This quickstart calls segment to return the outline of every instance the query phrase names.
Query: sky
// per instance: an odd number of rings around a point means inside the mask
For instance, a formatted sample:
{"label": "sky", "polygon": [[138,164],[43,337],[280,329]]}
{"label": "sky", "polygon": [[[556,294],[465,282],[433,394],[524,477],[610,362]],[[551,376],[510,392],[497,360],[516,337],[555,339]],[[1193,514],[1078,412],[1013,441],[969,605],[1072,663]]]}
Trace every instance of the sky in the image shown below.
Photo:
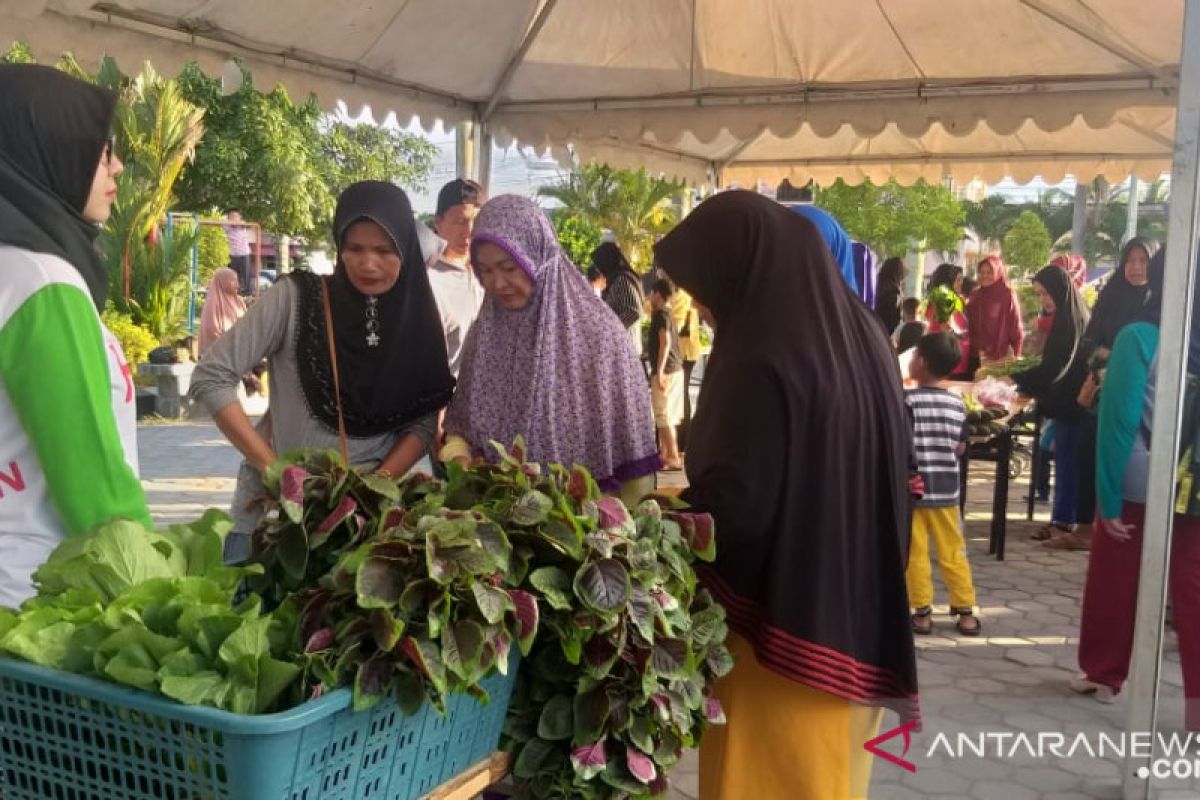
{"label": "sky", "polygon": [[[492,172],[489,189],[491,195],[514,193],[529,196],[533,195],[539,186],[556,183],[565,175],[565,171],[552,159],[540,157],[530,150],[521,151],[514,147],[506,149],[494,147],[492,157]],[[438,148],[438,155],[424,191],[409,192],[414,209],[418,214],[433,213],[436,208],[436,196],[441,187],[456,176],[455,137],[453,130],[445,131],[440,124],[430,133],[424,132],[419,125],[410,126],[407,132],[419,134],[432,141]]]}

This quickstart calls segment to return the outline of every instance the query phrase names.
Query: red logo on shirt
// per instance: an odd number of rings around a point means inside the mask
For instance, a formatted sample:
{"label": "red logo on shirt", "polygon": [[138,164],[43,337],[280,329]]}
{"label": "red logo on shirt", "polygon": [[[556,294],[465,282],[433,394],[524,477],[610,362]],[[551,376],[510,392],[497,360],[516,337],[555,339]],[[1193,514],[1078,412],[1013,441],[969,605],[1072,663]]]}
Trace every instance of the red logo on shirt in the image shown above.
{"label": "red logo on shirt", "polygon": [[128,403],[132,401],[134,392],[134,384],[132,380],[132,369],[123,356],[119,348],[110,343],[108,347],[116,359],[126,384],[126,391],[125,402]]}
{"label": "red logo on shirt", "polygon": [[[0,470],[0,482],[15,492],[21,492],[25,490],[26,486],[18,464],[14,461],[9,463],[9,473]],[[4,496],[3,490],[0,490],[0,499]]]}
{"label": "red logo on shirt", "polygon": [[864,747],[867,751],[908,771],[915,773],[917,767],[913,763],[879,748],[882,743],[897,736],[903,736],[904,746],[901,756],[907,755],[911,745],[911,730],[916,727],[917,722],[913,720],[898,727],[883,733],[865,743]]}

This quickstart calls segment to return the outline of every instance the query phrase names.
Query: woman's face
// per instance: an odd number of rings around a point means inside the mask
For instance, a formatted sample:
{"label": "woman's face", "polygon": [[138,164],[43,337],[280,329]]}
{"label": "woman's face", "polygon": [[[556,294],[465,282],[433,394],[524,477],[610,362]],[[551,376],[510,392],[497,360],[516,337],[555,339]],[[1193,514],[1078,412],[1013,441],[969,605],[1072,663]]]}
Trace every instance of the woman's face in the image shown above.
{"label": "woman's face", "polygon": [[239,278],[236,272],[231,269],[223,268],[217,272],[217,285],[220,290],[231,295],[236,295],[240,289]]}
{"label": "woman's face", "polygon": [[961,272],[956,277],[953,284],[953,288],[955,292],[960,295],[962,294],[962,291],[964,276]]}
{"label": "woman's face", "polygon": [[1042,304],[1043,309],[1049,314],[1053,314],[1056,310],[1056,306],[1054,300],[1041,283],[1034,281],[1033,285]]}
{"label": "woman's face", "polygon": [[87,200],[81,214],[90,222],[97,224],[104,224],[109,217],[117,195],[116,177],[123,171],[123,164],[113,150],[111,139],[106,145],[97,166]]}
{"label": "woman's face", "polygon": [[1147,252],[1141,247],[1132,247],[1125,262],[1124,273],[1127,281],[1134,286],[1144,286],[1148,281],[1148,267],[1150,258]]}
{"label": "woman's face", "polygon": [[522,309],[526,306],[533,291],[533,282],[518,263],[502,248],[490,242],[484,242],[477,245],[474,252],[474,264],[478,278],[487,295],[494,298],[503,308],[513,311]]}
{"label": "woman's face", "polygon": [[978,278],[980,286],[985,288],[993,285],[996,281],[996,276],[994,267],[990,262],[986,262],[978,267]]}
{"label": "woman's face", "polygon": [[387,292],[397,283],[402,266],[402,260],[389,234],[377,223],[367,220],[361,220],[352,224],[344,235],[340,256],[352,286],[363,295],[379,295]]}

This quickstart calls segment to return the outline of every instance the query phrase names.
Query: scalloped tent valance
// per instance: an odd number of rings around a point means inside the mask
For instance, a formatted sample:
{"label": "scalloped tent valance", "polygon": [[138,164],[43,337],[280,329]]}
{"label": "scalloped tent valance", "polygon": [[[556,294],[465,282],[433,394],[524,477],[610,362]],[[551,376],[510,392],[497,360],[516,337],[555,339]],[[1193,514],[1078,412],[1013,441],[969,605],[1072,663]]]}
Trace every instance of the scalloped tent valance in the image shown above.
{"label": "scalloped tent valance", "polygon": [[1114,179],[1132,171],[1148,178],[1170,167],[1184,0],[842,0],[836,4],[814,0],[508,0],[396,0],[380,2],[285,0],[263,5],[235,0],[0,0],[4,39],[27,41],[44,60],[69,50],[86,64],[108,54],[127,66],[147,59],[167,73],[194,59],[213,74],[233,55],[244,59],[261,87],[283,83],[295,96],[314,92],[328,108],[342,99],[353,112],[369,105],[378,118],[393,110],[401,121],[480,122],[499,139],[563,152],[571,144],[581,157],[664,171],[694,181],[818,180],[957,179],[1101,174]]}

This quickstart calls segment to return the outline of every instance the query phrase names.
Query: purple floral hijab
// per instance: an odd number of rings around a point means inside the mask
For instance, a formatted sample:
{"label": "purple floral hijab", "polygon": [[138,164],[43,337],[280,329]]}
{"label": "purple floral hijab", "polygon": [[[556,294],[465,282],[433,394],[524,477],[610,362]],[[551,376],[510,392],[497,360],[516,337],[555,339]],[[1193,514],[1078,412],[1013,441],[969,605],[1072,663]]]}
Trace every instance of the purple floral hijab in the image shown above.
{"label": "purple floral hijab", "polygon": [[548,218],[532,201],[513,194],[490,199],[481,210],[475,224],[471,248],[485,241],[503,248],[534,282],[531,298],[525,308],[511,312],[488,296],[465,342],[458,387],[445,417],[446,432],[465,437],[475,453],[494,460],[497,456],[489,441],[510,444],[519,434],[525,437],[529,460],[586,466],[606,492],[615,490],[620,482],[650,474],[660,466],[646,377],[619,321],[563,253]]}

